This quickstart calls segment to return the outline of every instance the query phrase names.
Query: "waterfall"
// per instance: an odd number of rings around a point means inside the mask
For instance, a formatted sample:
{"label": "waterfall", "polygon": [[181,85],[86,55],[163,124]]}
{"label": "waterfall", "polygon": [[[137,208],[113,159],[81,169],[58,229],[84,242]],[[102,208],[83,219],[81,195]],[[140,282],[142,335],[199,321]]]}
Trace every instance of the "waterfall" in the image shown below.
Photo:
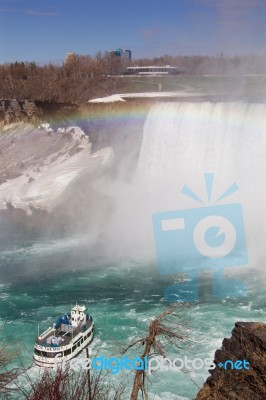
{"label": "waterfall", "polygon": [[157,104],[153,106],[147,118],[145,123],[138,168],[139,174],[155,186],[166,180],[170,182],[184,175],[190,178],[196,177],[205,172],[211,171],[220,174],[220,178],[240,179],[247,174],[251,180],[253,173],[258,174],[257,168],[263,168],[266,163],[265,159],[266,139],[266,105],[242,103],[189,103],[183,102],[181,103],[173,103]]}
{"label": "waterfall", "polygon": [[266,215],[265,211],[266,197],[265,183],[266,165],[266,105],[240,102],[229,103],[183,103],[158,103],[152,107],[145,123],[137,173],[137,179],[146,191],[146,197],[152,200],[148,208],[154,212],[196,207],[200,206],[196,202],[181,194],[180,190],[186,184],[207,204],[207,195],[202,174],[215,173],[212,198],[213,202],[234,182],[238,183],[239,191],[227,199],[226,203],[241,203],[243,210],[249,242],[256,259],[263,256],[263,237],[266,230]]}
{"label": "waterfall", "polygon": [[129,246],[133,248],[135,253],[140,253],[141,249],[147,249],[151,246],[154,255],[153,235],[151,219],[154,212],[177,210],[202,206],[180,192],[184,185],[188,185],[202,200],[204,205],[208,203],[204,179],[204,173],[214,173],[214,181],[211,201],[212,205],[232,183],[237,182],[239,190],[223,201],[223,204],[238,203],[242,205],[249,244],[257,258],[263,256],[264,241],[263,237],[266,232],[266,215],[265,211],[266,197],[265,183],[266,173],[266,105],[238,102],[212,103],[208,102],[196,103],[183,102],[177,103],[158,103],[153,105],[145,121],[138,163],[134,183],[122,194],[119,204],[119,217],[123,222],[124,233],[120,235],[122,241],[127,241]]}

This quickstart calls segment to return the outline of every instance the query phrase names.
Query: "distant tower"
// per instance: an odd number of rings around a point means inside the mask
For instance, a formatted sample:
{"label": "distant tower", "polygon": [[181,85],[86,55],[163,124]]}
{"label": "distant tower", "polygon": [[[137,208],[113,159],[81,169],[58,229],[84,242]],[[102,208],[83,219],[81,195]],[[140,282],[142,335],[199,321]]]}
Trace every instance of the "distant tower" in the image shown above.
{"label": "distant tower", "polygon": [[74,61],[74,54],[73,52],[69,52],[68,54],[67,52],[67,56],[64,62],[65,65],[70,63]]}
{"label": "distant tower", "polygon": [[120,57],[127,60],[131,60],[132,56],[132,54],[131,50],[124,50],[120,48],[119,48],[116,50],[105,51],[107,52],[105,53],[110,55],[113,54],[118,57]]}

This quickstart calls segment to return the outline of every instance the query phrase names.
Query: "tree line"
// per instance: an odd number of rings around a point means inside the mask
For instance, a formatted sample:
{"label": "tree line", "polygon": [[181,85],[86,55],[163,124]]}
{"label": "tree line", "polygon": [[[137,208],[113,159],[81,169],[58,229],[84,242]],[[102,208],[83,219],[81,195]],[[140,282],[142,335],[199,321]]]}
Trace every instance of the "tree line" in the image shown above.
{"label": "tree line", "polygon": [[187,75],[213,75],[217,76],[232,75],[240,75],[265,74],[266,60],[266,54],[264,55],[227,56],[222,53],[215,56],[196,55],[190,56],[176,55],[178,56],[165,55],[151,59],[147,58],[143,58],[135,61],[135,65],[143,66],[146,65],[152,65],[156,66],[161,65],[170,65],[179,67]]}
{"label": "tree line", "polygon": [[79,55],[74,54],[70,61],[66,60],[63,65],[47,64],[41,66],[34,62],[17,62],[0,65],[0,98],[13,98],[46,101],[80,103],[88,101],[88,98],[105,95],[116,91],[121,85],[117,79],[109,79],[108,75],[115,75],[124,69],[124,60],[112,55],[108,55],[97,53],[95,57]]}
{"label": "tree line", "polygon": [[131,60],[127,60],[112,53],[104,53],[98,52],[95,56],[74,54],[61,65],[51,64],[39,65],[34,62],[14,62],[0,65],[0,98],[13,98],[35,100],[48,100],[58,102],[68,102],[79,103],[86,102],[89,98],[111,94],[121,90],[125,84],[125,80],[117,76],[123,74],[127,66],[135,65],[142,66],[154,66],[167,65],[176,66],[188,76],[204,75],[243,75],[264,74],[266,69],[266,55],[226,56],[222,53],[216,56],[204,56],[200,55],[190,56],[178,56],[165,55],[160,57]]}

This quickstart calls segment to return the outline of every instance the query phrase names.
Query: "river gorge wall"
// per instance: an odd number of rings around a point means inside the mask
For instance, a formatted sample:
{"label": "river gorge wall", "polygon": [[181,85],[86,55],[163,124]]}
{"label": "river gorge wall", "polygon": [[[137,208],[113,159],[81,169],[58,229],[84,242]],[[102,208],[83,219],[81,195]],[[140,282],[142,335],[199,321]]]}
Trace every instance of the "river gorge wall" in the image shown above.
{"label": "river gorge wall", "polygon": [[[232,337],[223,339],[222,347],[215,352],[214,360],[216,368],[210,371],[211,375],[207,379],[205,384],[198,394],[195,400],[264,400],[266,397],[266,324],[253,322],[237,322],[232,332]],[[228,359],[235,363],[238,360],[242,361],[245,360],[248,362],[247,369],[243,368],[236,369],[232,369],[231,364],[225,368],[225,363]]]}
{"label": "river gorge wall", "polygon": [[35,124],[40,122],[47,118],[51,118],[55,115],[65,115],[69,114],[74,111],[78,108],[76,105],[68,103],[59,103],[47,100],[47,101],[11,98],[12,99],[0,99],[0,127],[4,125],[16,122],[22,122],[20,121],[29,122]]}

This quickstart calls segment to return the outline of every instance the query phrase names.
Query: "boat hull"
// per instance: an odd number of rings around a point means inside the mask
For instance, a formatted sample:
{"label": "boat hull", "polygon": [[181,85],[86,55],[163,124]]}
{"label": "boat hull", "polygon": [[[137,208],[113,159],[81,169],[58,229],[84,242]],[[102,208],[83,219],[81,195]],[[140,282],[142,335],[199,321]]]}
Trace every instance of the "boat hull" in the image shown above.
{"label": "boat hull", "polygon": [[54,368],[63,364],[67,364],[70,360],[77,357],[83,350],[89,346],[93,339],[94,327],[93,321],[88,328],[83,332],[79,332],[67,345],[54,347],[40,344],[40,340],[36,340],[34,348],[34,353],[33,358],[36,365],[40,367],[50,368]]}

